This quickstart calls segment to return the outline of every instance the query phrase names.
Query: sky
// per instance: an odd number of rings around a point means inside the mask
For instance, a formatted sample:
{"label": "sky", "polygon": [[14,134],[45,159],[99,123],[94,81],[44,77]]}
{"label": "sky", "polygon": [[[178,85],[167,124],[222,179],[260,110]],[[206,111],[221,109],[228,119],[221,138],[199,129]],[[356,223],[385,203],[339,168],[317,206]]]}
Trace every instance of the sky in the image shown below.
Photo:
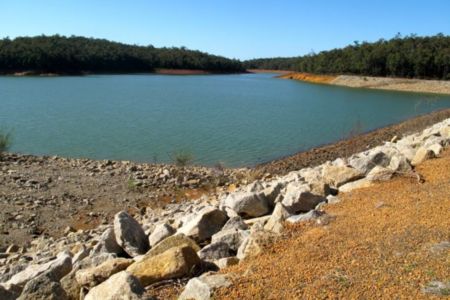
{"label": "sky", "polygon": [[66,36],[75,35],[107,39],[124,43],[162,47],[182,46],[232,58],[247,59],[263,57],[294,56],[342,47],[357,41],[375,41],[381,38],[390,39],[398,33],[402,34],[433,35],[439,33],[450,35],[450,0],[370,0],[312,1],[292,0],[101,0],[0,0],[0,37],[10,37],[60,34]]}

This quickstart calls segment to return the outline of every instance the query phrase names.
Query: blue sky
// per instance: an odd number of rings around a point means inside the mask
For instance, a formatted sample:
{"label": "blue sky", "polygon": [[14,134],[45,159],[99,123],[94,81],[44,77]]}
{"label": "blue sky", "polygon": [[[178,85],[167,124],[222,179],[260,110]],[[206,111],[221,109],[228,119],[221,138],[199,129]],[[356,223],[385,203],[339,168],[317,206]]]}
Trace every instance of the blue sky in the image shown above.
{"label": "blue sky", "polygon": [[374,41],[380,38],[391,38],[398,32],[404,34],[432,35],[440,32],[450,35],[450,0],[410,0],[350,1],[256,0],[157,0],[128,0],[0,0],[0,37],[32,36],[43,34],[79,35],[102,38],[133,44],[161,46],[183,46],[229,57],[243,59],[263,57],[303,55],[313,51],[320,51],[344,46],[356,40]]}

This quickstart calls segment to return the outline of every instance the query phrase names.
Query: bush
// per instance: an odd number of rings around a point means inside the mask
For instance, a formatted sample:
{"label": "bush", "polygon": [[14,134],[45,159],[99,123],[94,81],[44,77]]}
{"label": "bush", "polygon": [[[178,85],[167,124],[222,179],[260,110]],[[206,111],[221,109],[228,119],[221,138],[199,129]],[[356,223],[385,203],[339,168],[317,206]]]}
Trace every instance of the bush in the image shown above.
{"label": "bush", "polygon": [[194,159],[194,156],[190,152],[183,150],[184,151],[179,151],[174,153],[172,158],[176,165],[182,167],[186,166],[192,163]]}
{"label": "bush", "polygon": [[0,130],[0,156],[4,153],[2,152],[8,151],[11,145],[12,139],[11,133]]}

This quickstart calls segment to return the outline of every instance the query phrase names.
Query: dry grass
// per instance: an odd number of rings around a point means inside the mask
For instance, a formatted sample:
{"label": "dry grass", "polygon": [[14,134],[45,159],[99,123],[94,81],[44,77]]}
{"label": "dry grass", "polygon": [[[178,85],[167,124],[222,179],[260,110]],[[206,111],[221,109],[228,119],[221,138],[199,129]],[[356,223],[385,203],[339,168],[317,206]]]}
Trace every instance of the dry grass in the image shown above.
{"label": "dry grass", "polygon": [[416,169],[426,181],[419,184],[415,178],[398,177],[388,182],[377,184],[369,188],[359,190],[340,196],[343,202],[325,207],[327,213],[337,218],[328,225],[303,224],[289,228],[282,240],[270,246],[264,254],[226,270],[240,276],[230,288],[221,290],[216,294],[217,299],[427,299],[435,297],[422,294],[421,290],[429,281],[450,281],[450,252],[448,248],[441,251],[433,251],[433,245],[450,239],[450,151],[446,151],[441,158],[427,161]]}

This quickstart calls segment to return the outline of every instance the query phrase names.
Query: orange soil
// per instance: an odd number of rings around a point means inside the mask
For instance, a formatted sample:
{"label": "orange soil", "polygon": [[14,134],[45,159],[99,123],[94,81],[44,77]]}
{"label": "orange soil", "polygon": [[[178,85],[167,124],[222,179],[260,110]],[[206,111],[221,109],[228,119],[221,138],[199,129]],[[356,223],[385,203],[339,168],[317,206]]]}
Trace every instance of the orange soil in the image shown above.
{"label": "orange soil", "polygon": [[306,73],[301,73],[294,72],[283,75],[281,75],[280,78],[287,79],[291,79],[309,82],[314,83],[329,83],[334,80],[337,76],[327,75],[321,75]]}
{"label": "orange soil", "polygon": [[421,289],[429,282],[435,280],[445,282],[450,280],[450,249],[435,250],[432,246],[444,241],[450,241],[450,149],[439,158],[427,161],[416,169],[426,181],[420,184],[415,178],[398,177],[388,182],[378,183],[371,187],[340,195],[342,201],[338,204],[325,206],[325,211],[330,215],[335,217],[328,225],[322,226],[311,223],[292,226],[286,230],[280,240],[269,246],[262,255],[245,261],[224,271],[238,275],[231,287],[219,290],[215,296],[219,299],[438,299],[434,296],[422,294]]}

